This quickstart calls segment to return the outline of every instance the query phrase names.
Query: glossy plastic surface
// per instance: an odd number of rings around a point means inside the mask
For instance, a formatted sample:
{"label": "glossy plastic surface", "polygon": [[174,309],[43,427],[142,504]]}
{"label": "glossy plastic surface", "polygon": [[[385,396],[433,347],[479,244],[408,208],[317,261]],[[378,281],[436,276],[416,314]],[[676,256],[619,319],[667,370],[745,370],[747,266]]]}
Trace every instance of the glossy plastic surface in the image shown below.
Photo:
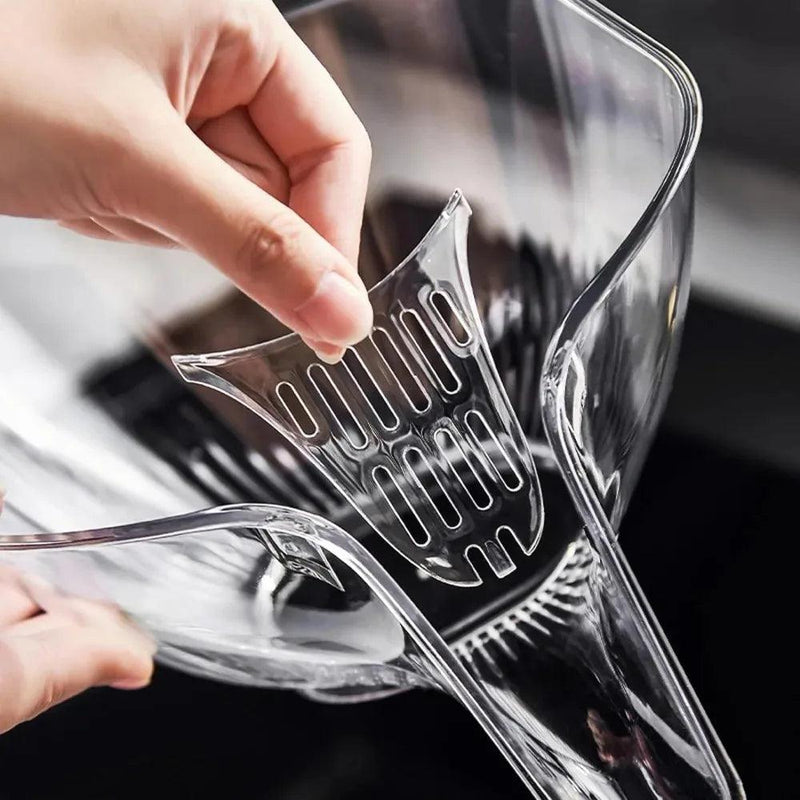
{"label": "glossy plastic surface", "polygon": [[494,365],[476,306],[467,264],[467,224],[471,209],[460,192],[455,192],[435,224],[410,256],[369,292],[376,322],[368,340],[348,349],[339,365],[322,365],[296,334],[266,344],[220,353],[172,357],[177,368],[187,381],[208,386],[238,400],[268,422],[313,463],[380,535],[425,572],[447,583],[468,586],[482,582],[473,560],[481,556],[496,576],[504,577],[515,569],[514,557],[532,554],[541,533],[543,518],[540,484],[525,439]]}
{"label": "glossy plastic surface", "polygon": [[[615,564],[602,561],[583,538],[570,546],[547,580],[534,592],[449,646],[379,562],[353,538],[328,521],[290,509],[256,505],[225,507],[123,527],[56,534],[21,534],[0,538],[0,546],[17,566],[52,580],[65,591],[117,603],[160,638],[183,646],[163,648],[161,659],[185,670],[233,682],[319,687],[338,686],[346,674],[348,686],[429,687],[449,692],[471,712],[536,798],[729,798],[725,763],[714,752],[713,732],[680,693],[666,663],[648,640],[648,624],[625,582],[615,584]],[[143,570],[138,593],[129,592],[130,583],[115,579],[114,565],[120,556],[127,574],[135,563]],[[169,549],[177,546],[192,557],[178,570]],[[166,609],[157,602],[165,584],[175,599]],[[575,736],[583,725],[592,737]]]}
{"label": "glossy plastic surface", "polygon": [[[221,351],[269,340],[282,332],[207,266],[182,255],[88,243],[31,223],[1,222],[6,254],[0,270],[0,319],[6,355],[0,394],[0,473],[9,493],[0,528],[7,531],[91,529],[184,513],[215,504],[275,502],[322,514],[358,539],[458,655],[491,704],[503,737],[547,796],[621,798],[741,797],[738,780],[648,608],[616,542],[616,528],[633,489],[670,384],[686,301],[692,218],[691,165],[700,125],[699,96],[690,75],[670,54],[589,0],[353,0],[298,4],[293,24],[343,88],[372,135],[374,158],[360,267],[371,283],[380,280],[414,249],[457,185],[474,205],[468,245],[471,284],[490,353],[539,475],[546,520],[538,546],[508,577],[468,589],[426,579],[343,504],[336,490],[259,418],[219,393],[189,391],[166,365],[175,353]],[[438,683],[401,659],[407,644],[396,616],[360,600],[366,578],[341,592],[328,581],[291,574],[259,538],[225,531],[67,553],[53,553],[68,577],[74,555],[81,570],[69,585],[117,599],[158,634],[163,659],[199,674],[260,685],[285,685],[337,701],[367,699],[405,686]],[[278,632],[258,616],[255,597],[283,614]],[[357,613],[364,606],[377,628]]]}

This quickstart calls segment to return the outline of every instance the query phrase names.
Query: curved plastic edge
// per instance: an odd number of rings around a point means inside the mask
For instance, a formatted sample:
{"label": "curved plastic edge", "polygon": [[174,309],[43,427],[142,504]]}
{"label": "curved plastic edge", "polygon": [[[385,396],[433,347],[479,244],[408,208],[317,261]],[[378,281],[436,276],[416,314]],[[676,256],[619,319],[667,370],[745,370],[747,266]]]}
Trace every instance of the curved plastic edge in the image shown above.
{"label": "curved plastic edge", "polygon": [[[227,350],[198,354],[176,354],[171,357],[171,361],[182,376],[188,380],[193,371],[204,366],[217,366],[241,358],[245,358],[257,353],[270,354],[280,352],[303,341],[297,333],[289,333],[280,337],[264,342]],[[457,188],[451,195],[444,209],[430,228],[413,250],[405,257],[403,261],[371,288],[367,294],[372,295],[394,279],[426,247],[428,243],[449,225],[457,209],[461,206],[471,215],[471,209],[461,190]]]}
{"label": "curved plastic edge", "polygon": [[[539,477],[524,435],[504,389],[486,338],[472,287],[468,263],[466,227],[472,211],[463,193],[457,188],[450,197],[444,209],[422,239],[402,262],[369,290],[369,297],[378,295],[423,256],[431,241],[451,230],[455,249],[456,279],[467,306],[466,312],[473,320],[477,336],[473,356],[479,364],[485,383],[501,395],[495,409],[510,434],[519,459],[524,464],[530,480],[530,501],[536,512],[529,540],[516,539],[524,555],[532,554],[541,540],[544,524],[545,513]],[[277,339],[244,347],[210,353],[172,356],[172,361],[181,377],[190,383],[208,386],[234,399],[270,424],[275,425],[274,420],[245,392],[218,374],[217,369],[253,357],[264,359],[301,344],[302,340],[297,334],[289,334]],[[430,569],[417,561],[387,538],[387,542],[406,558],[442,582],[463,587],[478,586],[484,581],[475,565],[467,556],[465,569]],[[327,473],[327,478],[346,499],[350,499],[348,493]],[[301,448],[297,448],[300,455],[314,463]]]}
{"label": "curved plastic edge", "polygon": [[684,114],[681,136],[673,159],[659,187],[642,215],[619,247],[573,304],[551,340],[545,362],[541,388],[545,431],[570,492],[590,536],[618,586],[641,617],[645,641],[679,707],[686,709],[685,720],[700,744],[718,785],[727,798],[745,799],[743,785],[646,600],[626,559],[620,549],[614,529],[593,492],[574,441],[566,429],[566,379],[576,347],[575,340],[583,321],[604,302],[643,247],[689,176],[699,140],[702,123],[702,102],[696,81],[686,66],[669,50],[593,0],[558,0],[587,18],[655,63],[669,76],[682,98]]}
{"label": "curved plastic edge", "polygon": [[535,799],[546,800],[547,794],[527,769],[509,738],[497,723],[491,705],[483,691],[446,643],[384,568],[360,543],[340,529],[322,520],[316,520],[319,525],[314,533],[314,540],[322,549],[333,555],[365,581],[401,624],[411,639],[433,666],[436,676],[450,693],[471,713],[505,757]]}
{"label": "curved plastic edge", "polygon": [[[495,718],[488,698],[438,633],[374,556],[354,538],[333,523],[309,513],[279,506],[253,504],[225,506],[189,514],[112,528],[67,533],[6,535],[0,537],[0,550],[72,548],[126,543],[172,537],[225,528],[230,530],[257,529],[267,547],[291,569],[342,587],[331,563],[341,563],[361,578],[399,622],[432,669],[431,677],[467,708],[513,767],[535,799],[547,800],[547,796],[526,767]],[[331,572],[326,577],[317,573],[321,563]]]}
{"label": "curved plastic edge", "polygon": [[675,154],[659,187],[643,213],[620,245],[575,301],[551,340],[544,371],[547,376],[556,353],[571,343],[584,319],[601,303],[618,282],[639,253],[678,192],[691,169],[698,145],[702,126],[702,101],[697,83],[688,68],[670,51],[602,6],[589,0],[584,3],[559,0],[583,15],[592,19],[611,34],[625,42],[655,63],[671,78],[683,102],[684,116],[681,135]]}

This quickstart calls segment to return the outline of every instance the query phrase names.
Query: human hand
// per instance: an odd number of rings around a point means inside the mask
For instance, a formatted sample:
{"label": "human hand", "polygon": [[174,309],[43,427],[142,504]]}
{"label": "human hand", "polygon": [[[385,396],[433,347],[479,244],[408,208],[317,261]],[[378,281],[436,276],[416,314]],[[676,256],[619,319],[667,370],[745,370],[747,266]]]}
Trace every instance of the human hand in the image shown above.
{"label": "human hand", "polygon": [[370,158],[368,135],[336,86],[269,0],[0,0],[3,28],[0,51],[0,213],[54,219],[69,228],[96,237],[186,247],[206,258],[328,360],[340,358],[344,347],[365,337],[372,324],[371,308],[355,267]]}
{"label": "human hand", "polygon": [[111,686],[122,689],[141,688],[149,683],[153,668],[152,656],[155,649],[153,642],[111,606],[64,596],[42,581],[25,576],[6,566],[0,564],[0,733],[93,686]]}

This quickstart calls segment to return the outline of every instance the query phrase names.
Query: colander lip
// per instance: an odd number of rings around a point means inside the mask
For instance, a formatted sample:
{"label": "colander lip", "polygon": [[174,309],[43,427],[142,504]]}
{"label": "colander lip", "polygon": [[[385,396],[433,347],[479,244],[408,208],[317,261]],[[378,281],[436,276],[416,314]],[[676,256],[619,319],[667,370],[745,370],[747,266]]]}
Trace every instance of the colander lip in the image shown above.
{"label": "colander lip", "polygon": [[[566,380],[570,357],[581,327],[621,280],[665,215],[689,174],[698,145],[702,126],[703,108],[699,87],[687,66],[669,49],[595,0],[551,0],[580,15],[606,34],[655,64],[672,82],[683,109],[682,127],[673,158],[652,198],[615,251],[576,298],[551,337],[542,370],[541,387],[544,430],[565,478],[576,493],[583,495],[583,502],[578,501],[582,511],[602,518],[610,533],[612,527],[606,520],[599,501],[589,488],[589,476],[565,428],[566,407],[558,392]],[[287,17],[291,20],[348,2],[348,0],[313,0],[288,12]],[[447,216],[447,208],[434,225],[435,230]],[[655,388],[657,394],[665,391],[662,385]],[[285,340],[273,340],[274,347]]]}
{"label": "colander lip", "polygon": [[[671,50],[595,0],[553,0],[579,14],[616,39],[659,66],[672,81],[684,105],[683,127],[673,159],[659,187],[641,215],[620,245],[574,302],[551,340],[550,355],[558,351],[573,338],[582,321],[616,284],[642,248],[689,173],[699,142],[703,118],[703,106],[699,87],[691,71]],[[288,11],[285,16],[290,20],[298,19],[308,14],[348,2],[348,0],[311,0],[301,7]],[[545,375],[550,362],[550,358],[545,365]]]}
{"label": "colander lip", "polygon": [[[619,246],[574,301],[551,338],[542,371],[541,392],[544,430],[557,462],[584,521],[598,535],[614,542],[616,534],[599,499],[592,490],[586,466],[578,450],[578,445],[568,430],[565,393],[572,357],[576,352],[581,326],[601,305],[621,280],[668,211],[690,173],[700,138],[703,116],[702,98],[696,80],[685,64],[670,50],[594,0],[556,0],[588,19],[619,41],[634,49],[655,64],[668,76],[676,90],[683,107],[682,127],[673,158],[651,200]],[[663,395],[666,387],[663,378],[654,393]],[[680,279],[688,276],[688,266],[682,265]]]}
{"label": "colander lip", "polygon": [[677,90],[684,109],[683,125],[674,156],[657,190],[641,215],[619,246],[576,299],[551,340],[551,354],[557,351],[574,338],[582,322],[617,283],[638,254],[665,213],[690,172],[699,143],[703,121],[703,105],[699,87],[692,73],[680,58],[666,47],[594,0],[555,0],[592,21],[616,39],[631,47],[659,66],[670,79]]}
{"label": "colander lip", "polygon": [[[595,0],[554,0],[585,18],[609,35],[653,62],[669,77],[676,89],[684,108],[683,126],[674,156],[656,192],[621,244],[575,300],[551,339],[543,370],[542,385],[554,379],[554,356],[569,346],[584,321],[621,279],[642,248],[665,213],[689,173],[699,142],[703,118],[702,98],[696,80],[685,64],[669,49]],[[285,13],[288,19],[293,20],[318,11],[348,2],[348,0],[313,0]]]}
{"label": "colander lip", "polygon": [[[595,0],[553,0],[581,15],[609,35],[658,65],[671,80],[681,99],[684,110],[682,129],[674,156],[658,188],[643,212],[619,246],[575,300],[551,338],[543,370],[542,384],[553,378],[554,355],[570,345],[585,318],[596,308],[619,281],[649,238],[689,173],[699,142],[703,116],[702,98],[696,80],[685,64],[670,50]],[[296,333],[288,333],[265,342],[204,354],[173,355],[172,360],[176,365],[185,362],[196,363],[222,357],[228,358],[266,347],[280,349],[301,339]],[[405,266],[430,237],[448,223],[453,210],[464,201],[462,191],[455,189],[445,208],[421,241],[404,260],[371,289],[376,288]],[[343,4],[349,0],[312,0],[302,6],[286,12],[287,19],[294,20],[321,10]]]}

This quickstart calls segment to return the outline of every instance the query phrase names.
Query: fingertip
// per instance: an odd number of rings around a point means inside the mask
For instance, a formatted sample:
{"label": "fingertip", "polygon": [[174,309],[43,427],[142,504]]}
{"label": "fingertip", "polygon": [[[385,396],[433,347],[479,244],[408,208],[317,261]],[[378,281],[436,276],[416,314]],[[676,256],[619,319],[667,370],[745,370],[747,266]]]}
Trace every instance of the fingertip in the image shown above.
{"label": "fingertip", "polygon": [[152,671],[147,677],[141,678],[128,678],[115,681],[109,684],[110,688],[127,691],[131,691],[146,688],[152,681]]}
{"label": "fingertip", "polygon": [[111,675],[106,679],[105,684],[113,688],[132,690],[142,688],[150,684],[154,670],[154,663],[152,654],[149,648],[143,649],[137,644],[137,649],[124,655],[120,653],[115,656]]}
{"label": "fingertip", "polygon": [[373,313],[365,287],[358,276],[349,278],[334,270],[329,270],[321,278],[313,295],[299,307],[294,309],[294,313],[313,334],[312,340],[341,348],[358,343],[369,334],[373,323]]}
{"label": "fingertip", "polygon": [[158,650],[158,644],[156,640],[149,631],[139,626],[133,618],[122,610],[117,610],[126,628],[126,632],[132,637],[137,647],[147,654],[151,659]]}
{"label": "fingertip", "polygon": [[334,365],[340,361],[344,355],[346,348],[317,340],[301,337],[306,345],[313,351],[322,362],[329,364]]}
{"label": "fingertip", "polygon": [[118,688],[141,688],[150,682],[154,669],[154,655],[157,649],[155,640],[125,615],[118,614],[112,626],[104,624],[92,630],[89,635],[94,637],[103,636],[98,643],[103,654],[98,656],[102,684]]}
{"label": "fingertip", "polygon": [[329,365],[334,366],[340,362],[345,352],[343,348],[335,348],[334,352],[325,352],[325,350],[319,349],[315,351],[321,361]]}

